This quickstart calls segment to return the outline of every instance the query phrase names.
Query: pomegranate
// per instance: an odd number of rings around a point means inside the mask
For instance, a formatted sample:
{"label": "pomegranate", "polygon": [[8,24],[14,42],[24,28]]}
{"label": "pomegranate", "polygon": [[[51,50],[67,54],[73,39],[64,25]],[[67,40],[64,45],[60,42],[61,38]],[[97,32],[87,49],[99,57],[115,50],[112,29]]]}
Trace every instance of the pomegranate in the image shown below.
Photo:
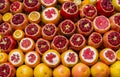
{"label": "pomegranate", "polygon": [[0,77],[14,77],[15,76],[15,72],[16,70],[14,66],[10,63],[7,62],[5,63],[0,64]]}
{"label": "pomegranate", "polygon": [[41,55],[43,55],[46,51],[50,49],[50,42],[44,39],[40,38],[39,38],[36,43],[35,46],[35,50]]}
{"label": "pomegranate", "polygon": [[46,7],[55,7],[57,4],[57,0],[41,0],[41,4]]}
{"label": "pomegranate", "polygon": [[67,50],[68,48],[68,43],[69,43],[67,38],[65,36],[61,35],[58,35],[54,37],[52,42],[51,43],[51,48],[55,49],[56,50],[60,53],[61,53]]}
{"label": "pomegranate", "polygon": [[10,35],[12,33],[12,29],[10,24],[6,22],[3,22],[0,26],[0,34],[3,35]]}
{"label": "pomegranate", "polygon": [[24,29],[28,22],[28,20],[26,14],[21,13],[18,13],[14,14],[10,21],[11,24],[14,29]]}
{"label": "pomegranate", "polygon": [[59,27],[61,34],[68,36],[70,36],[75,32],[76,28],[76,27],[73,21],[72,21],[68,19],[67,19],[63,21],[59,24]]}
{"label": "pomegranate", "polygon": [[23,8],[23,6],[22,2],[18,1],[13,2],[10,6],[10,11],[15,14],[16,13],[21,13]]}
{"label": "pomegranate", "polygon": [[93,21],[93,26],[95,31],[101,33],[102,34],[107,32],[110,28],[110,22],[108,18],[102,15],[95,17],[95,19]]}
{"label": "pomegranate", "polygon": [[47,40],[50,40],[51,41],[57,33],[58,30],[55,24],[51,23],[47,23],[49,24],[45,24],[42,28],[42,37]]}
{"label": "pomegranate", "polygon": [[111,0],[97,0],[96,5],[96,7],[99,15],[100,14],[108,17],[114,14],[114,8],[112,4]]}
{"label": "pomegranate", "polygon": [[120,16],[120,13],[117,13],[113,15],[109,18],[111,27],[113,30],[120,32],[120,24],[119,20]]}
{"label": "pomegranate", "polygon": [[91,33],[88,39],[88,45],[92,46],[96,48],[100,47],[101,46],[103,41],[102,36],[101,34],[97,32],[92,32],[94,33]]}
{"label": "pomegranate", "polygon": [[111,30],[107,32],[103,35],[103,40],[104,46],[110,48],[114,50],[117,50],[120,46],[120,33],[116,31],[112,30]]}
{"label": "pomegranate", "polygon": [[91,20],[93,20],[97,15],[97,10],[95,6],[91,4],[87,4],[83,6],[80,8],[80,17],[85,17]]}
{"label": "pomegranate", "polygon": [[13,49],[15,48],[16,44],[15,38],[14,40],[12,36],[3,36],[0,40],[0,48],[3,52],[7,52],[8,53]]}
{"label": "pomegranate", "polygon": [[70,41],[70,46],[73,50],[78,51],[84,47],[85,47],[86,43],[86,41],[85,37],[81,34],[73,34],[70,38],[69,43]]}
{"label": "pomegranate", "polygon": [[40,9],[41,5],[40,0],[23,0],[24,10],[28,12],[37,11]]}
{"label": "pomegranate", "polygon": [[93,30],[93,25],[92,21],[86,18],[80,18],[82,19],[78,20],[76,24],[78,33],[82,34],[86,36],[90,35],[90,34]]}
{"label": "pomegranate", "polygon": [[61,7],[60,12],[61,16],[65,19],[72,19],[73,20],[77,18],[79,14],[78,6],[73,2],[71,1],[67,1],[63,3]]}
{"label": "pomegranate", "polygon": [[32,38],[33,40],[37,40],[41,35],[41,28],[38,24],[34,23],[30,23],[32,24],[28,24],[25,28],[25,35],[28,37]]}
{"label": "pomegranate", "polygon": [[0,13],[4,13],[3,14],[7,12],[8,10],[9,12],[10,4],[9,0],[0,0]]}

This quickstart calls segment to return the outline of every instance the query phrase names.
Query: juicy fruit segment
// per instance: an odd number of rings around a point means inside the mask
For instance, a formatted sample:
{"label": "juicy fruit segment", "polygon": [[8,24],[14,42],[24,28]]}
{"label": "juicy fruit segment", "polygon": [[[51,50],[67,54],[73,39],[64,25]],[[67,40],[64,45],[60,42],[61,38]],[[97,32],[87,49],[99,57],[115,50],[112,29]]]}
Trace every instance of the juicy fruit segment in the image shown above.
{"label": "juicy fruit segment", "polygon": [[12,13],[8,12],[4,14],[2,18],[4,22],[10,22],[10,20],[12,17],[13,16]]}
{"label": "juicy fruit segment", "polygon": [[49,24],[45,24],[42,28],[42,37],[47,40],[51,40],[49,41],[53,40],[54,36],[56,35],[58,30],[55,24],[51,23],[47,23]]}
{"label": "juicy fruit segment", "polygon": [[82,63],[80,63],[76,64],[74,67],[73,65],[72,72],[72,76],[75,77],[90,77],[90,68],[86,65]]}
{"label": "juicy fruit segment", "polygon": [[103,42],[102,37],[102,35],[101,34],[97,32],[92,32],[94,33],[91,33],[88,39],[88,45],[92,46],[96,48],[99,48],[102,44],[102,40]]}
{"label": "juicy fruit segment", "polygon": [[114,50],[117,50],[120,46],[120,33],[116,31],[112,30],[111,30],[107,32],[103,35],[103,40],[104,46],[110,48]]}
{"label": "juicy fruit segment", "polygon": [[78,51],[83,48],[86,44],[86,40],[84,36],[80,34],[73,34],[70,38],[69,42],[70,40],[70,47],[74,50]]}
{"label": "juicy fruit segment", "polygon": [[43,63],[41,63],[37,65],[34,69],[34,77],[52,77],[52,69],[48,67],[48,66]]}
{"label": "juicy fruit segment", "polygon": [[94,47],[90,46],[88,46],[84,47],[80,52],[79,55],[81,62],[85,63],[85,64],[90,66],[95,64],[97,62],[98,58],[98,52]]}
{"label": "juicy fruit segment", "polygon": [[76,65],[78,61],[78,57],[77,53],[76,53],[72,50],[69,50],[65,51],[65,52],[61,54],[61,60],[62,64],[68,67],[71,67],[75,65],[75,63]]}
{"label": "juicy fruit segment", "polygon": [[120,50],[119,48],[116,52],[116,56],[117,60],[120,60]]}
{"label": "juicy fruit segment", "polygon": [[113,50],[109,48],[106,48],[100,51],[100,60],[106,64],[109,65],[113,64],[116,60],[116,55],[114,50],[113,52]]}
{"label": "juicy fruit segment", "polygon": [[15,67],[11,64],[7,62],[5,63],[0,64],[0,76],[3,77],[14,77],[15,75]]}
{"label": "juicy fruit segment", "polygon": [[93,30],[93,25],[91,21],[92,20],[90,20],[86,18],[80,18],[82,19],[78,20],[76,24],[78,33],[82,34],[86,36],[90,35],[90,34]]}
{"label": "juicy fruit segment", "polygon": [[10,4],[9,0],[1,0],[0,3],[1,4],[0,9],[0,13],[4,13],[3,14],[7,12],[8,11],[9,11]]}
{"label": "juicy fruit segment", "polygon": [[31,51],[25,54],[25,64],[31,67],[33,67],[37,66],[40,62],[40,57],[38,53],[34,51]]}
{"label": "juicy fruit segment", "polygon": [[120,76],[119,72],[120,73],[119,69],[120,71],[120,61],[116,61],[115,63],[110,66],[110,76],[113,77],[119,77]]}
{"label": "juicy fruit segment", "polygon": [[61,7],[60,12],[61,16],[65,19],[72,19],[73,20],[78,17],[78,7],[75,3],[71,1],[66,1],[68,2],[64,2]]}
{"label": "juicy fruit segment", "polygon": [[70,77],[70,69],[67,67],[63,65],[59,65],[58,67],[54,68],[53,72],[53,76],[56,77]]}
{"label": "juicy fruit segment", "polygon": [[101,33],[102,34],[106,32],[110,29],[110,22],[108,18],[102,15],[101,16],[97,16],[93,21],[93,26],[95,31]]}
{"label": "juicy fruit segment", "polygon": [[80,10],[80,15],[81,17],[85,17],[91,20],[93,20],[97,15],[97,10],[95,6],[91,4],[87,4],[83,6],[82,7]]}
{"label": "juicy fruit segment", "polygon": [[54,37],[52,43],[51,44],[51,48],[52,48],[56,50],[60,53],[61,53],[67,50],[68,48],[68,41],[66,37],[62,35],[58,35]]}
{"label": "juicy fruit segment", "polygon": [[74,22],[68,19],[67,19],[63,21],[59,24],[59,26],[60,32],[64,35],[68,36],[72,35],[75,31],[76,27],[74,24]]}
{"label": "juicy fruit segment", "polygon": [[112,3],[116,11],[120,11],[120,8],[119,10],[120,6],[119,0],[112,0]]}
{"label": "juicy fruit segment", "polygon": [[19,77],[33,77],[33,71],[34,73],[33,69],[26,65],[21,65],[21,66],[17,68],[16,72],[16,76]]}
{"label": "juicy fruit segment", "polygon": [[4,63],[7,62],[8,58],[8,57],[7,53],[3,52],[0,52],[0,63]]}
{"label": "juicy fruit segment", "polygon": [[47,51],[43,54],[42,59],[43,62],[50,67],[54,67],[58,66],[58,65],[60,62],[60,54],[55,50],[51,49]]}
{"label": "juicy fruit segment", "polygon": [[109,77],[110,71],[109,66],[108,66],[105,64],[101,62],[97,62],[96,64],[91,67],[91,75],[94,77],[98,77],[99,74],[99,77]]}
{"label": "juicy fruit segment", "polygon": [[45,8],[42,12],[42,22],[46,24],[51,23],[57,24],[59,22],[60,18],[60,14],[58,10],[54,7],[47,7],[49,8]]}
{"label": "juicy fruit segment", "polygon": [[33,11],[29,13],[28,18],[29,22],[34,23],[39,23],[41,19],[40,13],[36,11]]}
{"label": "juicy fruit segment", "polygon": [[41,55],[43,55],[46,51],[50,49],[50,42],[44,39],[40,38],[41,39],[38,39],[35,46],[35,50]]}
{"label": "juicy fruit segment", "polygon": [[28,52],[34,49],[34,44],[35,44],[33,40],[33,39],[26,37],[27,38],[23,38],[20,42],[19,47],[22,51],[23,49],[23,52]]}
{"label": "juicy fruit segment", "polygon": [[41,4],[46,7],[55,7],[57,3],[57,0],[41,0]]}

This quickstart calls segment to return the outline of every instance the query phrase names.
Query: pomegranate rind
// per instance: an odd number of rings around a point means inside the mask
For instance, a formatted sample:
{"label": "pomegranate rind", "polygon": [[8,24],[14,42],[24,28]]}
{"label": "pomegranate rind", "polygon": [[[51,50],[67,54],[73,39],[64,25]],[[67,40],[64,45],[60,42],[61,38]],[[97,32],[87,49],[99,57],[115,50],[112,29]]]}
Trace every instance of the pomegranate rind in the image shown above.
{"label": "pomegranate rind", "polygon": [[53,2],[48,4],[49,3],[45,3],[44,0],[41,0],[41,4],[46,7],[55,7],[57,3],[57,0],[53,0]]}
{"label": "pomegranate rind", "polygon": [[[62,52],[67,51],[69,42],[67,38],[65,36],[61,35],[58,35],[54,37],[52,42],[51,43],[51,48],[56,50],[60,53],[64,53]],[[61,48],[56,47],[56,45],[54,43],[55,39],[57,38],[60,37],[65,38],[66,42],[65,46]]]}
{"label": "pomegranate rind", "polygon": [[[73,50],[78,51],[81,49],[86,46],[86,41],[85,37],[81,34],[73,34],[70,38],[69,40],[70,46]],[[76,45],[73,44],[72,40],[75,35],[80,35],[78,36],[82,37],[83,41],[81,45],[80,46]]]}
{"label": "pomegranate rind", "polygon": [[[102,45],[103,41],[102,36],[101,34],[97,32],[95,32],[91,33],[91,34],[88,38],[88,45],[94,47],[94,48],[98,48]],[[92,38],[94,34],[96,34],[100,36],[100,41],[98,43],[94,43],[92,40]],[[93,39],[94,39],[94,38],[93,37]]]}
{"label": "pomegranate rind", "polygon": [[[109,18],[110,22],[111,28],[112,29],[116,31],[120,32],[120,25],[116,24],[115,21],[115,16],[120,16],[120,13],[117,13],[113,15]],[[118,20],[119,20],[119,19],[118,18]]]}
{"label": "pomegranate rind", "polygon": [[[25,64],[31,67],[33,67],[37,66],[40,62],[40,56],[37,52],[33,51],[29,51],[31,52],[27,52],[25,55]],[[29,62],[29,59],[32,59],[28,56],[31,54],[34,54],[36,57],[35,61],[32,62],[34,63]]]}
{"label": "pomegranate rind", "polygon": [[[113,64],[116,60],[116,56],[115,51],[109,48],[104,48],[106,49],[101,50],[99,56],[100,54],[100,60],[106,64],[109,65]],[[114,55],[114,59],[110,60],[105,54],[107,51],[110,51],[114,54],[109,56],[112,56]]]}
{"label": "pomegranate rind", "polygon": [[[61,54],[61,60],[62,64],[68,67],[71,67],[78,63],[78,57],[77,53],[72,50],[68,50],[64,52]],[[67,59],[69,56],[70,58],[69,53],[74,54],[75,57],[75,61],[73,62],[68,62]]]}
{"label": "pomegranate rind", "polygon": [[[60,54],[58,53],[59,52],[53,49],[51,49],[47,51],[43,54],[42,59],[43,63],[44,63],[50,67],[53,68],[59,65],[60,61]],[[52,54],[51,53],[57,56],[51,60],[53,60],[53,63],[50,63],[47,59],[46,61],[46,57],[48,54]]]}
{"label": "pomegranate rind", "polygon": [[[49,7],[45,8],[42,12],[42,14],[41,18],[43,23],[46,24],[51,23],[58,24],[58,23],[60,19],[60,14],[57,8],[53,7]],[[45,14],[46,11],[50,10],[53,9],[54,10],[56,14],[53,16],[51,17],[53,18],[47,18],[47,16]]]}
{"label": "pomegranate rind", "polygon": [[[8,58],[8,61],[16,67],[17,67],[21,66],[24,62],[24,54],[22,50],[18,49],[12,49],[14,50],[10,51]],[[12,56],[14,56],[15,55],[19,56],[19,58],[18,62],[16,62],[13,60],[12,62],[11,58],[12,60]]]}
{"label": "pomegranate rind", "polygon": [[[110,28],[110,24],[111,26],[109,19],[106,17],[102,15],[100,16],[98,16],[94,18],[93,23],[93,27],[95,31],[100,33],[102,34],[106,33]],[[104,26],[106,23],[107,23],[107,27],[103,29],[98,28],[98,27],[96,26],[101,24],[96,24],[97,21],[96,20],[100,18],[104,18],[107,22],[104,22],[104,19],[103,22],[102,22]]]}
{"label": "pomegranate rind", "polygon": [[[53,40],[54,36],[57,34],[58,30],[58,29],[55,24],[51,23],[47,23],[49,24],[45,24],[42,28],[42,37],[45,39],[50,41]],[[53,34],[49,36],[44,33],[44,29],[45,29],[47,25],[50,25],[54,27],[55,29],[54,33]]]}
{"label": "pomegranate rind", "polygon": [[[91,46],[88,46],[84,47],[84,48],[80,50],[79,55],[79,57],[81,61],[82,62],[89,66],[92,66],[93,65],[97,62],[98,58],[98,52],[96,48],[95,50],[95,48]],[[94,54],[93,55],[93,59],[89,60],[85,59],[85,57],[83,57],[83,54],[86,49],[88,49],[89,47],[91,51],[92,50]]]}

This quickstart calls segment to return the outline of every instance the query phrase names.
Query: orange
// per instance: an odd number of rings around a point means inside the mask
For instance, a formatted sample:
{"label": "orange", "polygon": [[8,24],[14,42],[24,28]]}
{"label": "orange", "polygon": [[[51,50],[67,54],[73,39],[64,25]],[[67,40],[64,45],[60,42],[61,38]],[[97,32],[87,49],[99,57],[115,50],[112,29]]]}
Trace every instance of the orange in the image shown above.
{"label": "orange", "polygon": [[116,51],[116,54],[117,60],[120,60],[120,49]]}
{"label": "orange", "polygon": [[4,14],[2,18],[4,22],[9,22],[13,15],[11,14],[13,13],[8,12]]}
{"label": "orange", "polygon": [[2,14],[0,14],[0,22],[2,22]]}
{"label": "orange", "polygon": [[28,16],[28,18],[29,22],[34,23],[39,23],[40,21],[40,17],[41,19],[40,13],[36,11],[32,11]]}
{"label": "orange", "polygon": [[8,58],[8,55],[6,53],[2,52],[0,52],[0,63],[2,63],[7,62]]}
{"label": "orange", "polygon": [[20,29],[16,30],[15,30],[13,34],[13,38],[16,40],[20,41],[24,36],[24,34],[23,30],[18,30]]}
{"label": "orange", "polygon": [[21,65],[23,66],[18,67],[16,71],[16,77],[33,77],[33,69],[26,65]]}

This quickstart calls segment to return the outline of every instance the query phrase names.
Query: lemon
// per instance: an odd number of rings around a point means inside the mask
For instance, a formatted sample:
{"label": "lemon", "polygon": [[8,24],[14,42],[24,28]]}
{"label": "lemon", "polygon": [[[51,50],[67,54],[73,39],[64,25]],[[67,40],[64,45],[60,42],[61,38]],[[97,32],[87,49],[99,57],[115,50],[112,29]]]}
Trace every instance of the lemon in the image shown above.
{"label": "lemon", "polygon": [[5,22],[9,22],[13,15],[11,14],[13,13],[8,13],[10,12],[6,13],[5,13],[2,18],[3,18],[4,23]]}
{"label": "lemon", "polygon": [[112,0],[112,3],[116,11],[120,11],[120,5],[119,2],[118,4],[119,0]]}

